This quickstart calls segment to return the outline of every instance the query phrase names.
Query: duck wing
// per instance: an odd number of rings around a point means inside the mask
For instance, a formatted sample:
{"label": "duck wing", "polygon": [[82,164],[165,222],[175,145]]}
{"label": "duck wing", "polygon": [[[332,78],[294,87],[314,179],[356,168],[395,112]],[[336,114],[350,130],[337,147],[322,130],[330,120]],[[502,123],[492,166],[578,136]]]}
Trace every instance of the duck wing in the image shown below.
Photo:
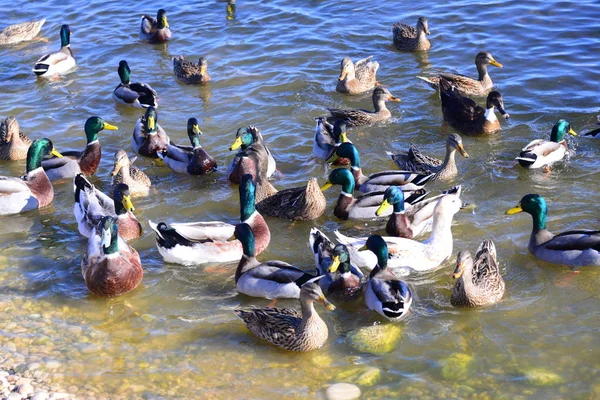
{"label": "duck wing", "polygon": [[556,235],[550,240],[542,245],[545,248],[549,250],[562,251],[576,250],[581,251],[592,249],[600,252],[600,231],[596,230],[571,230]]}
{"label": "duck wing", "polygon": [[416,27],[412,26],[400,22],[396,22],[392,27],[394,39],[396,41],[400,40],[401,41],[408,39],[413,39],[417,37],[417,31]]}

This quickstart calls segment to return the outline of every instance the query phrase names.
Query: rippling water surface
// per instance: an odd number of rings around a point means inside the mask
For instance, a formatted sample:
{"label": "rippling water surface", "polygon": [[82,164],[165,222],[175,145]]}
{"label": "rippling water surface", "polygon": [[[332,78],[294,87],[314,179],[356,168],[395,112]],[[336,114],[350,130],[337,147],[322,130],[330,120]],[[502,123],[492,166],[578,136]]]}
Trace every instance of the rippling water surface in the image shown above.
{"label": "rippling water surface", "polygon": [[[599,271],[589,267],[575,275],[566,268],[538,262],[526,249],[532,221],[528,215],[504,216],[526,193],[541,193],[549,202],[549,228],[554,231],[599,226],[598,142],[588,138],[569,138],[577,154],[550,174],[516,168],[514,158],[531,139],[547,136],[556,118],[567,118],[578,132],[593,128],[598,108],[600,4],[596,1],[565,2],[527,1],[452,2],[238,1],[234,19],[226,19],[226,2],[165,3],[174,39],[165,45],[149,45],[138,41],[139,15],[157,12],[139,2],[91,1],[36,1],[19,5],[2,0],[0,5],[8,14],[3,23],[48,18],[41,32],[50,40],[0,48],[1,116],[15,115],[31,138],[50,137],[59,151],[85,147],[83,124],[90,115],[99,115],[120,129],[99,134],[104,156],[94,182],[107,189],[114,151],[130,148],[130,136],[140,111],[115,104],[110,95],[118,82],[118,60],[128,59],[134,81],[149,82],[159,93],[159,122],[176,142],[184,142],[186,121],[193,116],[200,120],[203,146],[219,161],[219,173],[199,178],[178,175],[143,158],[137,162],[154,181],[150,197],[134,199],[137,214],[147,231],[133,244],[142,257],[145,273],[142,285],[133,292],[111,301],[88,295],[79,267],[87,241],[78,234],[72,211],[71,182],[57,183],[54,204],[47,209],[0,219],[0,299],[1,363],[25,369],[33,362],[61,384],[84,387],[82,394],[104,393],[121,397],[258,398],[321,396],[328,383],[351,381],[371,367],[379,369],[379,378],[360,385],[365,397],[440,398],[600,398],[600,324]],[[162,263],[146,220],[237,220],[237,187],[229,184],[224,172],[233,155],[228,150],[238,127],[253,124],[261,129],[279,164],[273,183],[278,189],[298,185],[313,175],[323,184],[328,169],[312,157],[313,117],[326,114],[325,107],[371,107],[369,95],[350,97],[334,92],[341,58],[348,56],[355,60],[371,55],[381,64],[378,79],[403,101],[389,105],[394,118],[387,124],[351,130],[350,137],[359,148],[366,173],[395,168],[383,150],[404,149],[413,141],[428,154],[443,157],[447,128],[442,127],[440,104],[435,92],[414,77],[442,67],[475,76],[474,55],[481,50],[490,51],[505,68],[489,68],[511,118],[493,138],[463,138],[471,158],[457,160],[461,176],[451,183],[430,185],[432,190],[463,183],[463,199],[477,206],[474,211],[456,214],[454,250],[474,250],[486,236],[495,240],[508,291],[500,305],[480,310],[458,310],[450,307],[452,261],[434,272],[408,278],[418,297],[393,351],[380,355],[357,352],[348,344],[347,332],[381,321],[360,305],[342,305],[334,312],[318,309],[330,328],[330,339],[321,351],[298,355],[275,350],[253,338],[231,311],[240,304],[266,305],[268,301],[237,296],[233,279],[235,264],[189,268]],[[337,192],[331,190],[327,214],[315,222],[294,223],[268,218],[274,240],[260,259],[280,259],[311,268],[314,260],[306,242],[313,223],[329,233],[338,227],[349,234],[380,232],[381,223],[340,222],[331,215]],[[58,80],[37,80],[30,69],[40,55],[59,48],[58,30],[62,23],[69,23],[78,70]],[[399,53],[392,48],[391,26],[397,19],[414,25],[419,14],[428,17],[433,48],[426,54]],[[213,81],[204,87],[182,85],[173,77],[171,57],[181,54],[191,59],[206,56]],[[23,174],[24,162],[0,164],[1,175]],[[295,306],[295,301],[280,301],[280,306]]]}

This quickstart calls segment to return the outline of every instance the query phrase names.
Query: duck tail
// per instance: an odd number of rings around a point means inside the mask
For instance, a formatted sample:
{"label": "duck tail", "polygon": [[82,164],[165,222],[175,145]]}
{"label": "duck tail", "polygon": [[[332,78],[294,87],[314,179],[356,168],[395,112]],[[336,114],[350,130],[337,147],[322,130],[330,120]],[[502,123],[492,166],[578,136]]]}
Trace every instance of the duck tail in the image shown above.
{"label": "duck tail", "polygon": [[32,70],[37,76],[45,75],[44,74],[48,72],[49,66],[48,64],[40,63],[36,63]]}
{"label": "duck tail", "polygon": [[528,151],[522,151],[519,156],[516,159],[521,166],[527,168],[531,167],[535,162],[537,160],[537,156],[535,153]]}
{"label": "duck tail", "polygon": [[73,183],[73,186],[75,202],[79,203],[80,196],[82,190],[84,191],[89,190],[93,190],[94,186],[80,173],[75,176]]}

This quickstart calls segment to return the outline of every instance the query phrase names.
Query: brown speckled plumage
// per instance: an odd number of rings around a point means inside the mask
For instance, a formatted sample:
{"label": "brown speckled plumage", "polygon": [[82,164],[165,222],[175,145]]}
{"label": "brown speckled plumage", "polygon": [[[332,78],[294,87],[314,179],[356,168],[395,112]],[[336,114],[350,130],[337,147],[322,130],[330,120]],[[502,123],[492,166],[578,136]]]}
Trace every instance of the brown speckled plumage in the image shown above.
{"label": "brown speckled plumage", "polygon": [[0,159],[2,160],[13,161],[26,159],[28,149],[32,142],[29,138],[20,131],[20,127],[15,117],[9,115],[2,124],[0,122]]}
{"label": "brown speckled plumage", "polygon": [[306,186],[287,189],[278,192],[269,197],[264,199],[256,204],[256,208],[262,215],[282,218],[292,220],[311,220],[319,218],[324,212],[326,208],[326,200],[319,186],[316,178],[310,178]]}
{"label": "brown speckled plumage", "polygon": [[129,158],[124,150],[120,150],[115,153],[113,172],[111,174],[113,177],[113,188],[120,183],[123,183],[129,186],[130,192],[132,196],[137,195],[147,195],[151,184],[150,178],[142,171],[137,167],[131,164],[133,162]]}
{"label": "brown speckled plumage", "polygon": [[386,89],[378,85],[373,92],[372,99],[374,107],[374,111],[370,111],[362,109],[336,109],[328,108],[329,112],[331,113],[330,122],[337,120],[344,120],[348,126],[357,126],[387,121],[391,117],[391,113],[386,106],[386,101],[400,101],[400,99],[394,96]]}
{"label": "brown speckled plumage", "polygon": [[0,33],[0,45],[15,44],[24,41],[32,40],[39,32],[44,23],[45,23],[46,19],[41,20],[21,23],[8,26]]}
{"label": "brown speckled plumage", "polygon": [[184,57],[180,55],[179,57],[173,57],[173,67],[176,78],[187,84],[206,84],[211,78],[207,71],[208,63],[204,57],[200,57],[198,64],[184,60]]}
{"label": "brown speckled plumage", "polygon": [[416,27],[411,26],[398,22],[392,26],[394,47],[401,51],[422,51],[429,50],[432,45],[425,35],[429,34],[427,18],[423,17],[419,17]]}
{"label": "brown speckled plumage", "polygon": [[354,64],[350,58],[346,57],[341,61],[341,71],[336,88],[337,92],[349,94],[359,94],[374,88],[377,83],[376,76],[379,65],[377,62],[371,62],[372,55],[368,57],[358,61]]}

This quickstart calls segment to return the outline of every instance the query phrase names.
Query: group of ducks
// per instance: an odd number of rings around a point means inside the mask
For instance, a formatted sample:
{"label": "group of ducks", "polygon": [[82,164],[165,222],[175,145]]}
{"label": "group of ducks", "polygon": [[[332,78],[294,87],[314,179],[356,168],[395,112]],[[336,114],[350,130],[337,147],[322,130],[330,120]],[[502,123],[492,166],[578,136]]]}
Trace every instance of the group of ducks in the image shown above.
{"label": "group of ducks", "polygon": [[[375,80],[379,64],[368,57],[354,64],[348,57],[342,60],[336,91],[352,95],[372,90],[373,111],[358,109],[329,109],[330,116],[316,118],[313,155],[335,165],[322,188],[314,177],[305,186],[277,191],[268,180],[276,169],[275,160],[258,128],[251,126],[238,129],[230,151],[238,151],[226,172],[231,183],[239,184],[240,224],[232,225],[218,221],[186,223],[148,222],[156,235],[157,248],[166,262],[188,265],[238,261],[234,282],[240,294],[271,299],[300,298],[301,311],[269,307],[235,310],[253,333],[275,345],[293,351],[309,351],[323,346],[329,330],[314,308],[314,301],[334,310],[326,295],[352,301],[364,293],[366,306],[390,321],[399,321],[408,314],[414,297],[408,284],[397,276],[399,270],[425,271],[435,269],[452,256],[453,246],[451,227],[453,217],[463,206],[460,185],[432,197],[423,188],[430,181],[453,179],[458,174],[455,152],[469,158],[458,133],[448,135],[444,161],[427,156],[412,144],[406,153],[388,154],[400,169],[365,175],[362,171],[358,149],[348,138],[347,128],[387,121],[392,116],[385,103],[401,101]],[[147,195],[152,182],[121,149],[114,156],[112,198],[98,190],[84,177],[94,175],[101,159],[99,132],[118,128],[95,116],[85,122],[86,148],[79,152],[57,152],[49,138],[32,141],[21,132],[15,117],[8,117],[0,127],[0,160],[26,160],[26,175],[21,178],[0,177],[0,215],[14,214],[50,205],[54,195],[52,181],[73,177],[75,199],[74,212],[80,234],[90,239],[81,267],[88,290],[100,296],[116,296],[137,288],[144,274],[138,252],[126,242],[139,237],[143,229],[133,213],[132,195]],[[158,121],[156,91],[146,83],[131,83],[131,69],[124,59],[118,65],[120,84],[113,90],[113,98],[121,104],[145,108],[145,114],[138,119],[132,137],[132,149],[141,156],[160,159],[175,171],[199,176],[216,170],[217,162],[200,146],[200,130],[196,118],[188,119],[187,130],[191,146],[174,145]],[[359,238],[348,237],[336,230],[337,245],[316,227],[309,232],[309,244],[315,259],[316,270],[304,270],[282,261],[258,261],[256,257],[269,246],[271,234],[263,215],[291,220],[313,220],[325,213],[326,201],[323,192],[335,184],[342,188],[333,212],[339,220],[387,217],[386,234]],[[476,55],[477,79],[443,72],[431,77],[419,77],[439,92],[445,121],[459,132],[468,135],[489,135],[501,129],[495,110],[508,119],[501,94],[492,90],[493,84],[486,66],[503,67],[486,51]],[[578,230],[555,235],[546,230],[546,203],[540,195],[527,195],[508,214],[524,211],[532,215],[534,227],[528,249],[541,260],[573,266],[600,265],[600,232]],[[506,292],[492,240],[484,240],[473,257],[468,251],[460,251],[453,276],[457,279],[450,301],[455,306],[482,306],[498,302]],[[565,134],[575,134],[566,120],[558,120],[549,139],[532,141],[516,159],[527,168],[543,167],[562,159],[568,150]],[[36,75],[46,77],[70,72],[76,65],[70,46],[70,28],[65,24],[60,29],[61,51],[41,57],[33,68]],[[393,26],[394,47],[402,51],[425,51],[430,48],[428,22],[421,16],[414,27],[399,23]],[[165,11],[159,10],[156,17],[142,15],[139,37],[151,43],[160,43],[172,38]],[[207,60],[202,57],[197,65],[179,57],[172,59],[175,76],[186,84],[208,83]],[[6,44],[34,38],[44,21],[5,28],[0,37]],[[467,96],[487,96],[485,109]],[[430,237],[423,242],[413,239],[430,230]],[[367,278],[360,268],[371,270]]]}

